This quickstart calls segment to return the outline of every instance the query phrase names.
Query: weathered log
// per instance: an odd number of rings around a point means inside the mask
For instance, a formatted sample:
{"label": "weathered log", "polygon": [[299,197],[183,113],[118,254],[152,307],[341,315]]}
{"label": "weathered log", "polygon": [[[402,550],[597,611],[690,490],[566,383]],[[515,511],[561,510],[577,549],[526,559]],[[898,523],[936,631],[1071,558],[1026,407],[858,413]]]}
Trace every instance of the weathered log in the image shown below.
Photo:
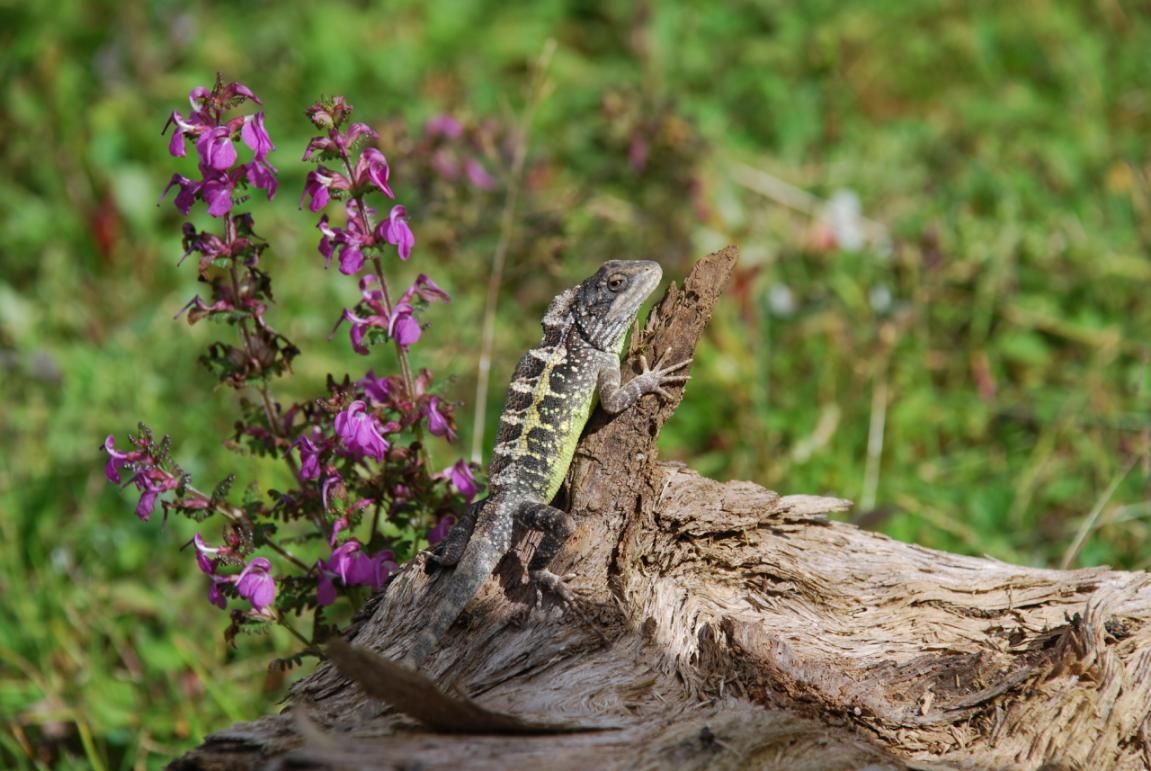
{"label": "weathered log", "polygon": [[[1151,767],[1151,578],[1100,568],[1066,571],[1034,569],[924,549],[826,518],[850,505],[841,499],[774,493],[747,482],[715,483],[685,468],[656,462],[655,437],[675,406],[652,399],[612,420],[597,415],[581,443],[567,489],[579,529],[553,565],[557,573],[575,573],[576,604],[565,611],[522,583],[531,536],[499,568],[418,675],[396,670],[377,658],[398,659],[440,586],[420,558],[393,580],[334,654],[351,680],[328,662],[298,684],[285,712],[218,732],[173,765],[179,768],[321,767],[520,768],[1029,768],[1138,769]],[[701,260],[682,289],[672,286],[631,349],[672,350],[673,361],[693,350],[737,256],[733,247]],[[430,683],[469,699],[440,696]]]}

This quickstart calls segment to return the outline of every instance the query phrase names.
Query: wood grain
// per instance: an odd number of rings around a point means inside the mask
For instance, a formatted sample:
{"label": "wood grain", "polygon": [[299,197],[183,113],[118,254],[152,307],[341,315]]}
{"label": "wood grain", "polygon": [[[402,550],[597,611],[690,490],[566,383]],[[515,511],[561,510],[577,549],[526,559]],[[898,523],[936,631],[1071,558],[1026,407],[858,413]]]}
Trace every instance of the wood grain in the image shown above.
{"label": "wood grain", "polygon": [[[656,438],[676,405],[651,398],[611,421],[599,414],[590,424],[573,464],[566,501],[579,526],[553,568],[575,574],[576,606],[565,610],[545,600],[541,607],[523,577],[531,536],[501,565],[419,674],[396,673],[373,656],[396,659],[436,595],[436,580],[417,559],[373,602],[340,655],[343,671],[328,663],[297,685],[285,712],[221,731],[172,765],[177,768],[253,768],[269,764],[316,768],[829,769],[883,768],[1140,769],[1151,767],[1151,580],[1147,575],[1096,568],[1070,571],[1043,570],[939,552],[900,542],[827,518],[851,505],[843,499],[774,493],[748,482],[717,482],[657,459]],[[681,287],[672,286],[630,352],[671,350],[674,361],[694,350],[737,257],[734,247],[704,258]],[[476,707],[486,716],[466,733],[447,733],[436,716]]]}

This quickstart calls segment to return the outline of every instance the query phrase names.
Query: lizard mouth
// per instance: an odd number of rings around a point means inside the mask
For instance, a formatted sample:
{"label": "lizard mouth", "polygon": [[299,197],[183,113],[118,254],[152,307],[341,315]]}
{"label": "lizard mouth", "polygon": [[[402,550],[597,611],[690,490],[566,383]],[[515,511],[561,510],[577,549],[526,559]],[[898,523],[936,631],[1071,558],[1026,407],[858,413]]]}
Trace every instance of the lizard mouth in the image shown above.
{"label": "lizard mouth", "polygon": [[633,286],[629,288],[628,294],[634,293],[639,298],[636,302],[637,306],[643,302],[659,284],[662,278],[662,267],[656,262],[648,260],[635,262],[637,273]]}

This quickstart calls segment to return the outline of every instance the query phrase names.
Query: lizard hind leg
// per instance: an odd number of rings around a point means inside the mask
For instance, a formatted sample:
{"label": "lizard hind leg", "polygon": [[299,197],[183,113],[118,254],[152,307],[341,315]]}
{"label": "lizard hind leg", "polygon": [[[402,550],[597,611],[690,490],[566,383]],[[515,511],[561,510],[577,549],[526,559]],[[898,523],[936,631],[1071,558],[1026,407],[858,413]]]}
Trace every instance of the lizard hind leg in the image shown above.
{"label": "lizard hind leg", "polygon": [[543,503],[532,502],[523,505],[518,513],[519,520],[528,527],[545,532],[544,536],[535,551],[528,565],[528,576],[537,586],[537,596],[540,590],[546,590],[558,596],[564,604],[570,604],[574,598],[570,589],[565,585],[564,580],[549,569],[550,563],[574,531],[574,522],[569,514],[557,508]]}

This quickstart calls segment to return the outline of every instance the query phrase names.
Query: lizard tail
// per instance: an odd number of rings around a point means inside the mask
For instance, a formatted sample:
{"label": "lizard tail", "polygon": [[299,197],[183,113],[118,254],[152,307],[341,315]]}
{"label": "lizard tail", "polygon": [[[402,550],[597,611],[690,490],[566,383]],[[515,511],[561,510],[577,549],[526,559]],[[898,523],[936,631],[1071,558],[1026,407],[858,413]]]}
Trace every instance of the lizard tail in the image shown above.
{"label": "lizard tail", "polygon": [[441,580],[447,579],[448,583],[443,595],[432,605],[427,624],[415,637],[402,662],[412,668],[418,668],[432,652],[478,590],[490,576],[501,556],[499,550],[486,539],[473,539],[463,557],[453,570],[445,574]]}

